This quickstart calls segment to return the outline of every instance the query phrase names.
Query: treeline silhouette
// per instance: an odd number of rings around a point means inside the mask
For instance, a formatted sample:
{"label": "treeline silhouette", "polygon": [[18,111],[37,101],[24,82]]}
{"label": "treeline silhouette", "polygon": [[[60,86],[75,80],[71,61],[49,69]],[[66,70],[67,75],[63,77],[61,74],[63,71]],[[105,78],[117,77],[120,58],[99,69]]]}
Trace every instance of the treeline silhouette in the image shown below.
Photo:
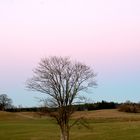
{"label": "treeline silhouette", "polygon": [[[127,101],[124,103],[117,103],[113,102],[101,101],[102,102],[90,103],[81,104],[73,105],[73,106],[76,112],[77,111],[90,111],[94,110],[109,109],[118,109],[120,111],[125,112],[136,113],[140,113],[140,103],[135,103],[128,101]],[[12,112],[44,112],[46,107],[12,107],[5,109],[5,111]],[[58,109],[56,108],[49,108],[49,110],[57,111],[56,110]]]}
{"label": "treeline silhouette", "polygon": [[[108,109],[115,109],[117,108],[119,104],[114,102],[100,101],[102,102],[90,103],[81,104],[73,105],[73,107],[74,107],[76,111],[84,111],[88,110],[89,111],[93,110]],[[4,111],[15,112],[26,112],[24,111],[29,112],[33,112],[31,111],[36,112],[42,110],[44,109],[41,109],[46,107],[29,107],[31,108],[27,107],[18,107],[20,108],[16,107],[11,107],[13,108],[8,108]],[[50,108],[55,111],[57,109],[55,108]]]}
{"label": "treeline silhouette", "polygon": [[100,101],[102,102],[90,103],[82,104],[80,105],[76,105],[77,111],[78,111],[89,110],[87,111],[93,110],[108,109],[116,109],[118,105],[119,104],[114,102]]}

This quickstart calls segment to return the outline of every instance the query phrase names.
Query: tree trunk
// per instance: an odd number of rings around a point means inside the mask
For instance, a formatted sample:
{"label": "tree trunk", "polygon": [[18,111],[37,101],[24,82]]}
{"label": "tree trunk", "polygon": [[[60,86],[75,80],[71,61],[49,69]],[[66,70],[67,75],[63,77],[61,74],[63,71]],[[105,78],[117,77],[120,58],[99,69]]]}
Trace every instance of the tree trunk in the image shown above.
{"label": "tree trunk", "polygon": [[61,129],[61,136],[60,140],[69,140],[69,129],[66,127],[65,127]]}

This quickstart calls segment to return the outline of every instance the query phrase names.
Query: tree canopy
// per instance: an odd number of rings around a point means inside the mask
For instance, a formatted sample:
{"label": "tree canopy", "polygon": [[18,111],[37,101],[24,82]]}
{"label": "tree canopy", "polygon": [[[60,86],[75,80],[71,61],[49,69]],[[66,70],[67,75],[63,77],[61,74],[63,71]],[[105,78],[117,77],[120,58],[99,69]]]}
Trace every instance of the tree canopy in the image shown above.
{"label": "tree canopy", "polygon": [[86,91],[89,87],[94,87],[92,86],[96,85],[95,79],[96,75],[91,68],[83,63],[75,61],[71,61],[69,57],[60,57],[52,56],[54,57],[43,58],[38,65],[34,70],[33,73],[34,73],[32,78],[27,80],[27,88],[32,90],[34,91],[38,91],[42,93],[48,94],[48,98],[49,99],[45,100],[48,107],[53,107],[57,108],[57,111],[53,112],[49,112],[50,116],[56,118],[57,122],[60,127],[62,134],[61,140],[68,140],[69,138],[69,128],[70,130],[69,120],[74,110],[72,106],[82,92]]}
{"label": "tree canopy", "polygon": [[0,97],[0,110],[4,111],[6,109],[11,107],[12,105],[12,99],[11,99],[5,94],[1,94]]}

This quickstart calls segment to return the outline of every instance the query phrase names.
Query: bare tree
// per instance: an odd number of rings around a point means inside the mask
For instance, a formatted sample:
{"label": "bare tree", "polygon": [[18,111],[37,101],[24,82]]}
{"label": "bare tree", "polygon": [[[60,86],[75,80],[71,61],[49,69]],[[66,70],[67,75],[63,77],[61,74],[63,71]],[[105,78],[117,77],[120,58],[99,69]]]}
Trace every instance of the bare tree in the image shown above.
{"label": "bare tree", "polygon": [[[46,101],[48,102],[45,102],[48,107],[47,111],[51,117],[55,118],[60,128],[61,132],[61,140],[69,140],[69,133],[71,126],[69,122],[72,114],[73,114],[74,110],[73,104],[77,101],[78,96],[81,94],[89,88],[95,85],[95,76],[96,76],[92,69],[88,66],[84,64],[79,62],[71,61],[69,57],[58,57],[54,56],[54,57],[45,58],[41,59],[41,60],[37,68],[33,71],[34,73],[33,77],[31,79],[27,80],[27,88],[32,90],[34,91],[38,91],[47,94],[49,98]],[[53,110],[49,108],[56,108],[56,111],[51,111]]]}
{"label": "bare tree", "polygon": [[12,99],[11,99],[5,94],[1,94],[0,97],[0,110],[4,111],[6,109],[11,107],[12,105]]}

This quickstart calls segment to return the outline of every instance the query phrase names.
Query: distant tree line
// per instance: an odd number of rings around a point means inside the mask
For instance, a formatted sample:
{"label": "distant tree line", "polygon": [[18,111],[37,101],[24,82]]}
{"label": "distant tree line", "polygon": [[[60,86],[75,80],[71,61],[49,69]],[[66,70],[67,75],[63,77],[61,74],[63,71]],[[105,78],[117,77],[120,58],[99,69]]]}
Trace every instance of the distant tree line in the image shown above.
{"label": "distant tree line", "polygon": [[23,108],[17,107],[11,107],[13,108],[8,108],[4,111],[13,112],[37,112],[42,108],[36,107],[21,107]]}
{"label": "distant tree line", "polygon": [[[36,112],[41,110],[42,111],[44,107],[25,107],[19,106],[17,107],[12,105],[12,99],[10,98],[5,94],[1,94],[0,97],[0,110],[4,111],[17,112],[21,112],[28,111],[26,112],[30,111],[29,112],[31,111]],[[117,108],[119,104],[118,103],[103,101],[99,102],[93,103],[77,104],[72,106],[74,107],[76,111],[83,111],[88,110],[88,111],[92,110],[107,109],[113,109]],[[50,108],[55,111],[57,109],[55,108]]]}
{"label": "distant tree line", "polygon": [[118,103],[112,102],[102,101],[100,102],[92,103],[88,103],[80,105],[76,105],[77,111],[78,111],[89,110],[87,111],[93,110],[108,109],[116,109],[118,105]]}
{"label": "distant tree line", "polygon": [[[78,104],[72,106],[75,108],[75,111],[90,111],[94,110],[109,109],[117,109],[122,112],[136,113],[140,113],[140,103],[134,103],[130,101],[126,101],[125,103],[121,103],[109,102],[102,100],[104,101],[92,103]],[[17,107],[12,105],[12,99],[10,98],[5,94],[0,94],[0,111],[17,112],[40,112],[40,115],[43,114],[41,115],[45,114],[46,110],[46,107],[25,107],[19,106]],[[50,110],[55,111],[58,109],[56,108],[50,108]]]}
{"label": "distant tree line", "polygon": [[[89,111],[93,110],[108,109],[115,109],[117,108],[119,104],[118,103],[103,101],[100,102],[92,103],[79,104],[75,105],[72,106],[75,108],[75,111],[87,111],[85,110]],[[28,111],[26,112],[30,111],[28,112],[32,111],[34,112],[43,111],[41,112],[45,111],[45,107],[30,107],[32,108],[24,107],[12,107],[14,108],[10,108],[6,109],[6,111],[15,112],[21,112]],[[51,110],[55,111],[58,109],[56,108],[51,108]]]}

